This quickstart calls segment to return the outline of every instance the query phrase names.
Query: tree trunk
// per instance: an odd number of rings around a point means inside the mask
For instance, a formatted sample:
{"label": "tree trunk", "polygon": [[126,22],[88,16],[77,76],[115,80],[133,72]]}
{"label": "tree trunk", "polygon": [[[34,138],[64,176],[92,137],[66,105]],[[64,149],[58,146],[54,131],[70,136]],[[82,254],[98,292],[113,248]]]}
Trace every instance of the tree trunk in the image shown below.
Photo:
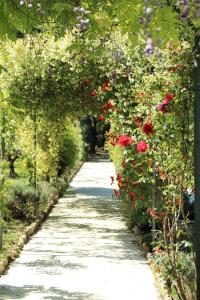
{"label": "tree trunk", "polygon": [[194,63],[195,75],[195,92],[194,115],[194,154],[195,162],[194,160],[195,174],[195,240],[196,260],[196,270],[197,276],[196,280],[197,286],[197,298],[195,299],[200,299],[200,47],[199,43],[200,41],[200,37],[196,37],[195,61]]}
{"label": "tree trunk", "polygon": [[0,226],[0,251],[2,249],[3,245],[3,233],[2,218],[2,206],[1,204],[0,211],[0,223],[1,221]]}
{"label": "tree trunk", "polygon": [[[2,164],[5,158],[5,121],[6,123],[5,116],[5,111],[3,107],[2,112],[2,122],[1,139],[1,159],[2,161],[1,160]],[[3,201],[1,198],[0,200],[0,250],[2,249],[3,245],[3,233],[2,216]],[[1,172],[2,174],[3,172],[3,166]]]}
{"label": "tree trunk", "polygon": [[5,158],[5,112],[3,107],[2,114],[2,125],[1,140],[1,155],[3,161]]}
{"label": "tree trunk", "polygon": [[35,112],[34,123],[34,138],[33,136],[34,142],[34,167],[33,180],[35,189],[37,189],[37,119],[36,114]]}
{"label": "tree trunk", "polygon": [[13,154],[8,154],[7,159],[9,163],[9,167],[10,171],[9,176],[10,178],[14,178],[17,177],[17,173],[15,171],[14,165],[15,161],[19,158],[20,154],[20,151],[19,150],[15,150]]}
{"label": "tree trunk", "polygon": [[14,167],[14,163],[16,159],[12,159],[10,160],[9,161],[9,167],[10,171],[9,176],[11,178],[16,178],[17,177],[17,173],[15,171]]}

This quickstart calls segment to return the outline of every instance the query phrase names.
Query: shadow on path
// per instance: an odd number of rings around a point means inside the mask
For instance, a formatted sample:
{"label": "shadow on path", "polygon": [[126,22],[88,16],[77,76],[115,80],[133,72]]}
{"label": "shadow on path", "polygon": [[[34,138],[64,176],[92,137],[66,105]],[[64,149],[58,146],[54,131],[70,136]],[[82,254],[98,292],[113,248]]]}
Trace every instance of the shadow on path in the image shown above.
{"label": "shadow on path", "polygon": [[[4,285],[6,286],[1,287],[1,290],[0,299],[5,300],[11,300],[26,299],[27,295],[34,294],[35,296],[35,300],[43,299],[48,300],[82,300],[94,300],[94,294],[70,292],[64,289],[48,288],[43,287],[45,286],[39,286],[35,287],[34,285],[32,286],[23,286],[23,290],[21,287]],[[95,298],[97,300],[99,298]]]}
{"label": "shadow on path", "polygon": [[96,187],[92,187],[88,186],[89,187],[77,187],[74,189],[77,194],[81,194],[81,196],[90,196],[107,197],[112,197],[113,191],[113,189],[111,188]]}

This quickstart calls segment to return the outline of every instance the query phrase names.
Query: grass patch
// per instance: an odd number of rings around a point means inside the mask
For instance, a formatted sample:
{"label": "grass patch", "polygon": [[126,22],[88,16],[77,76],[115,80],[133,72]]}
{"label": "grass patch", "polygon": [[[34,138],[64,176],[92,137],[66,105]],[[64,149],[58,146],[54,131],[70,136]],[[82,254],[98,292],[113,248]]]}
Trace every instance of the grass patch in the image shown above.
{"label": "grass patch", "polygon": [[18,241],[22,233],[25,228],[25,224],[17,220],[11,220],[8,222],[4,222],[3,227],[3,246],[1,250],[0,251],[0,261],[6,258],[11,247],[15,245]]}

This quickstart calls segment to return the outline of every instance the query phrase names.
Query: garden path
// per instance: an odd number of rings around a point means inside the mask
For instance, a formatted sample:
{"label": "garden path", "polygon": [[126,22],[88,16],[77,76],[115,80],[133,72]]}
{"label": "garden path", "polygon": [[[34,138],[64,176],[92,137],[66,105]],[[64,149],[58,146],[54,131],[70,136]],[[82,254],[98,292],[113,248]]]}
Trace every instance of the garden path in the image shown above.
{"label": "garden path", "polygon": [[127,230],[122,219],[120,211],[120,201],[112,198],[112,190],[110,176],[114,174],[114,165],[106,159],[92,159],[84,164],[71,183],[72,192],[65,197],[61,198],[42,227],[25,246],[19,258],[14,261],[7,272],[0,280],[0,300],[7,300],[19,299],[28,300],[129,300],[159,300],[151,271],[145,259],[134,243],[134,235]]}

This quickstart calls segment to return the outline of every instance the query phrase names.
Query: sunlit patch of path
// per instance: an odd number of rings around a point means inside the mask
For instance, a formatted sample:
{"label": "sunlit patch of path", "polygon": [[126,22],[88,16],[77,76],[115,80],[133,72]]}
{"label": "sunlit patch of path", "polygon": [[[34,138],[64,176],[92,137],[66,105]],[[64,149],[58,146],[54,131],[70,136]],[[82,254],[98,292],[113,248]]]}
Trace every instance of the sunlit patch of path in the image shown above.
{"label": "sunlit patch of path", "polygon": [[24,248],[20,256],[11,266],[7,273],[0,280],[0,299],[5,300],[21,299],[34,300],[44,299],[49,300],[159,300],[151,271],[145,259],[134,243],[134,236],[128,232],[122,220],[120,209],[120,201],[112,198],[112,189],[110,183],[110,176],[115,174],[113,164],[107,160],[101,159],[97,159],[85,163],[72,182],[71,189],[76,193],[61,198],[45,223]]}

